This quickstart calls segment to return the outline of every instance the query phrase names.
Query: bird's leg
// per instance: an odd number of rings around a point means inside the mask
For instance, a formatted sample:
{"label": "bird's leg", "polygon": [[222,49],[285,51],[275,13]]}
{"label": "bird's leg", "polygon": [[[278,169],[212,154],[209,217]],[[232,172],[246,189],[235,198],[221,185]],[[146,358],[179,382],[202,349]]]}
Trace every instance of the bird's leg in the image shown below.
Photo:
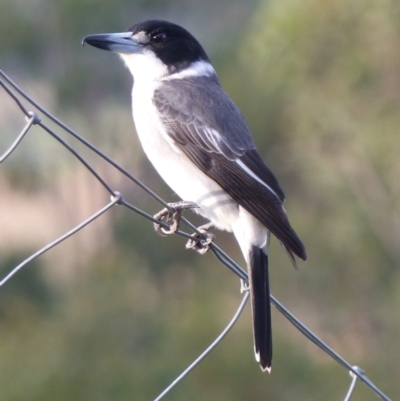
{"label": "bird's leg", "polygon": [[178,201],[180,202],[168,203],[168,204],[171,209],[165,208],[156,214],[155,213],[154,218],[169,225],[168,229],[161,226],[160,224],[154,223],[154,229],[159,235],[164,236],[176,233],[179,229],[180,219],[184,210],[187,209],[197,208],[199,207],[196,203],[187,201]]}
{"label": "bird's leg", "polygon": [[199,227],[198,228],[199,233],[192,234],[192,238],[188,240],[186,245],[186,249],[191,249],[195,250],[201,254],[205,254],[209,250],[211,242],[216,238],[212,233],[207,232],[214,227],[214,223],[210,222],[206,224]]}

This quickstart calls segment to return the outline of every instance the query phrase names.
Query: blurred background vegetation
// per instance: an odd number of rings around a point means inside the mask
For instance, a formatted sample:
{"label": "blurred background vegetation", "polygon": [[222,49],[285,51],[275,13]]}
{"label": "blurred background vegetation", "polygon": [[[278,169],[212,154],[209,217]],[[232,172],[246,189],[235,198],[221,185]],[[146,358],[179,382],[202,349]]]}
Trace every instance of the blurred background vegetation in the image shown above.
{"label": "blurred background vegetation", "polygon": [[[93,33],[117,32],[147,18],[163,18],[184,25],[201,41],[216,67],[222,83],[246,116],[261,154],[276,173],[288,197],[286,207],[295,228],[306,244],[309,259],[296,273],[276,240],[271,247],[272,293],[314,331],[351,362],[364,368],[373,381],[393,399],[400,398],[400,269],[400,3],[396,0],[250,0],[194,1],[125,0],[109,1],[78,0],[0,0],[0,68],[43,106],[145,182],[170,202],[177,198],[161,181],[142,153],[132,125],[130,110],[131,77],[115,55],[79,45],[83,36]],[[164,389],[225,326],[240,301],[238,280],[210,254],[203,257],[184,249],[181,237],[161,238],[156,236],[150,223],[127,210],[116,207],[95,222],[24,269],[0,290],[0,399],[5,401],[48,400],[151,400]],[[90,215],[109,200],[108,195],[71,155],[40,129],[34,127],[15,153],[0,168],[0,271],[3,276],[26,257]],[[262,374],[253,357],[249,310],[223,342],[167,399],[176,400],[343,400],[350,378],[344,371],[296,331],[283,317],[274,311],[274,363],[271,375]],[[131,202],[153,213],[159,210],[158,204],[71,138],[67,139]],[[6,149],[25,123],[13,101],[0,91],[1,153]],[[217,242],[243,265],[238,248],[231,236],[217,232]],[[376,400],[376,396],[360,384],[353,400]]]}

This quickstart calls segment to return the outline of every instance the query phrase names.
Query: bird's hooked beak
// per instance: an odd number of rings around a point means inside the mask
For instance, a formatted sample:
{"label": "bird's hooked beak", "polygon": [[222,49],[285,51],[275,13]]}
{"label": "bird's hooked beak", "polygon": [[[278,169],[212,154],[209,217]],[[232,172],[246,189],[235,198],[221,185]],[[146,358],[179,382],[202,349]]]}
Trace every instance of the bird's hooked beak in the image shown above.
{"label": "bird's hooked beak", "polygon": [[125,54],[130,54],[139,53],[143,50],[141,44],[136,41],[133,37],[131,32],[124,32],[122,33],[96,34],[87,36],[82,40],[82,46],[86,43],[100,49],[111,51],[116,53]]}

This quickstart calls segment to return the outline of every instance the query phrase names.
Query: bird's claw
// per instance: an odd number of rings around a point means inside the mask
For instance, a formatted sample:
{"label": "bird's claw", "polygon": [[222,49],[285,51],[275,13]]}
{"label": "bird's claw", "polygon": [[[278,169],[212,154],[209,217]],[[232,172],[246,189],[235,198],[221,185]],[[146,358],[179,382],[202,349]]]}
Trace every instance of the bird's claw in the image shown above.
{"label": "bird's claw", "polygon": [[170,208],[165,208],[153,216],[157,220],[166,224],[170,227],[167,228],[157,223],[153,223],[155,231],[161,236],[165,237],[165,236],[173,234],[177,232],[179,228],[180,220],[184,209],[188,209],[197,208],[199,207],[196,203],[187,201],[179,201],[181,202],[169,203],[168,204]]}
{"label": "bird's claw", "polygon": [[166,228],[159,224],[154,222],[154,228],[157,234],[164,237],[168,235],[173,234],[177,232],[179,228],[179,222],[182,212],[181,210],[176,211],[172,212],[167,208],[165,208],[153,216],[154,218],[167,224],[170,228]]}
{"label": "bird's claw", "polygon": [[210,245],[215,238],[214,234],[207,232],[214,227],[214,224],[210,222],[210,223],[204,225],[198,228],[199,234],[198,232],[194,233],[188,241],[186,245],[186,249],[192,249],[196,251],[202,255],[206,253],[210,249]]}

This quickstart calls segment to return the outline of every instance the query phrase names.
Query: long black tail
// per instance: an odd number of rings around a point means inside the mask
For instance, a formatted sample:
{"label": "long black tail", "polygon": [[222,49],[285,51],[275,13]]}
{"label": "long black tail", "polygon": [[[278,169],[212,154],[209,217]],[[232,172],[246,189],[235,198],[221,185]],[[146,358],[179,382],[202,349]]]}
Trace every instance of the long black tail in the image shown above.
{"label": "long black tail", "polygon": [[249,259],[249,264],[248,268],[252,310],[255,354],[257,360],[260,364],[261,370],[270,372],[272,360],[272,336],[271,313],[268,265],[268,257],[263,250],[253,245],[250,250]]}

